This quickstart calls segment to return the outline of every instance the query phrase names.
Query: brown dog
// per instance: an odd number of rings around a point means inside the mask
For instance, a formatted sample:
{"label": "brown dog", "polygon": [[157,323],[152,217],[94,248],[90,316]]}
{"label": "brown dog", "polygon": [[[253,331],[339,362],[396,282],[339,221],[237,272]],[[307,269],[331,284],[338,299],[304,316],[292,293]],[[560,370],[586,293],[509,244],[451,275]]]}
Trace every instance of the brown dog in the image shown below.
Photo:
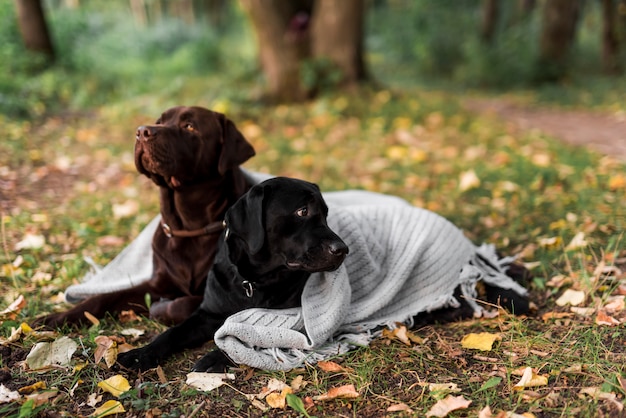
{"label": "brown dog", "polygon": [[138,171],[153,180],[160,187],[161,228],[157,228],[152,241],[153,254],[153,274],[150,280],[128,289],[90,297],[65,312],[52,314],[39,319],[37,323],[52,326],[83,323],[86,319],[84,311],[101,318],[107,312],[112,313],[130,309],[143,314],[148,312],[145,302],[146,294],[150,295],[152,301],[167,300],[153,304],[150,310],[152,316],[166,323],[179,323],[190,315],[201,303],[207,277],[214,258],[225,212],[250,186],[239,166],[256,153],[231,121],[221,114],[199,107],[181,107],[169,108],[152,126],[142,126],[137,129],[135,147],[135,163]]}

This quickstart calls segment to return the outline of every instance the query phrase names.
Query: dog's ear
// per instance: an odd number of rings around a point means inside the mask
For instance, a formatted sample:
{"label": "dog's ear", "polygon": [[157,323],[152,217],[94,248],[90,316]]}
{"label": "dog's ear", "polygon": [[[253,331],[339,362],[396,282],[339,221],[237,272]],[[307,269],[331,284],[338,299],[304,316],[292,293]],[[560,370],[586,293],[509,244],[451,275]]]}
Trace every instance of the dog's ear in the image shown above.
{"label": "dog's ear", "polygon": [[252,255],[256,254],[262,249],[265,239],[264,216],[264,207],[263,203],[265,192],[263,186],[258,185],[253,187],[232,206],[227,212],[225,217],[226,223],[231,235],[239,236],[246,244],[248,254]]}
{"label": "dog's ear", "polygon": [[243,163],[256,154],[251,144],[246,140],[239,130],[235,127],[234,123],[223,115],[218,113],[218,117],[222,126],[222,148],[218,164],[219,173],[223,175],[229,170]]}

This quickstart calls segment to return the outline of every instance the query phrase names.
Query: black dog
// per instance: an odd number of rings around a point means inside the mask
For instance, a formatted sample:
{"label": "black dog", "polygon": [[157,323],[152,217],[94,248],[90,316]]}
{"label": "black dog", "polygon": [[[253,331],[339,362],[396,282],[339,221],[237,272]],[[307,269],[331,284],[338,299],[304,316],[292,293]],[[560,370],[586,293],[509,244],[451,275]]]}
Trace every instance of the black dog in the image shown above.
{"label": "black dog", "polygon": [[[311,272],[332,271],[339,267],[348,253],[348,247],[328,226],[326,220],[328,209],[317,186],[301,180],[282,178],[273,178],[253,187],[227,211],[225,219],[226,227],[212,268],[209,274],[202,304],[186,321],[167,330],[148,345],[119,355],[118,362],[126,368],[145,370],[155,367],[171,355],[185,349],[199,346],[213,338],[216,331],[231,314],[249,308],[288,308],[300,306],[302,291]],[[208,353],[195,364],[194,371],[222,371],[231,363],[221,351],[215,350]]]}

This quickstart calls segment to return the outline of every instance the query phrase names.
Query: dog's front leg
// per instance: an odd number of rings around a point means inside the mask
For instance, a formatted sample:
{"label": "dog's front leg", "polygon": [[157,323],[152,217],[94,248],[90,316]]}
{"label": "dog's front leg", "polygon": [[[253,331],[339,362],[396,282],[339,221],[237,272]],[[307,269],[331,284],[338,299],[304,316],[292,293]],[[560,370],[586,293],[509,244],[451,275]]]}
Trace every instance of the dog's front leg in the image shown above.
{"label": "dog's front leg", "polygon": [[229,366],[233,366],[235,365],[225,353],[218,349],[216,349],[211,351],[205,355],[193,365],[192,371],[197,372],[224,372]]}
{"label": "dog's front leg", "polygon": [[118,363],[127,368],[137,370],[147,370],[155,367],[160,364],[172,355],[185,349],[197,347],[210,340],[213,339],[215,332],[218,328],[224,322],[224,318],[218,318],[206,311],[199,309],[186,320],[180,324],[170,328],[160,335],[148,345],[120,354],[117,359]]}

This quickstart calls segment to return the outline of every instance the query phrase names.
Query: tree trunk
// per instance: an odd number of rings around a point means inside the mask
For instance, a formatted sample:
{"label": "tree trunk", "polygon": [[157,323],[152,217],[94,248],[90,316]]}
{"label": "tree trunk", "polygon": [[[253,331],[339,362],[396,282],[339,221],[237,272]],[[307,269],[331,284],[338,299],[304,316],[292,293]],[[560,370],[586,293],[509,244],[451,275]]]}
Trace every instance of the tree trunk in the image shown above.
{"label": "tree trunk", "polygon": [[54,50],[43,11],[42,5],[40,0],[15,0],[19,27],[24,43],[26,49],[43,54],[50,63],[54,60]]}
{"label": "tree trunk", "polygon": [[363,0],[317,0],[313,10],[311,33],[312,37],[312,49],[314,58],[327,58],[342,71],[343,83],[351,84],[362,81],[367,78],[363,56],[364,20],[364,10],[365,6]]}
{"label": "tree trunk", "polygon": [[500,8],[500,0],[483,0],[482,14],[481,31],[481,37],[483,42],[487,44],[492,44],[493,42],[498,20]]}
{"label": "tree trunk", "polygon": [[553,82],[562,79],[566,73],[569,55],[572,46],[574,42],[582,6],[581,0],[546,0],[542,12],[542,23],[540,43],[540,51],[536,76],[537,81],[542,82]]}
{"label": "tree trunk", "polygon": [[606,74],[615,75],[620,73],[619,52],[619,42],[617,30],[618,18],[618,2],[613,0],[602,0],[602,13],[603,19],[602,42],[602,51],[603,67]]}
{"label": "tree trunk", "polygon": [[307,92],[302,85],[300,78],[300,65],[302,60],[310,56],[310,50],[308,32],[291,34],[290,24],[298,13],[306,13],[305,9],[299,9],[305,6],[304,2],[287,0],[241,0],[242,5],[250,17],[257,36],[259,48],[260,63],[268,84],[268,94],[271,99],[280,102],[301,101],[307,97]]}

